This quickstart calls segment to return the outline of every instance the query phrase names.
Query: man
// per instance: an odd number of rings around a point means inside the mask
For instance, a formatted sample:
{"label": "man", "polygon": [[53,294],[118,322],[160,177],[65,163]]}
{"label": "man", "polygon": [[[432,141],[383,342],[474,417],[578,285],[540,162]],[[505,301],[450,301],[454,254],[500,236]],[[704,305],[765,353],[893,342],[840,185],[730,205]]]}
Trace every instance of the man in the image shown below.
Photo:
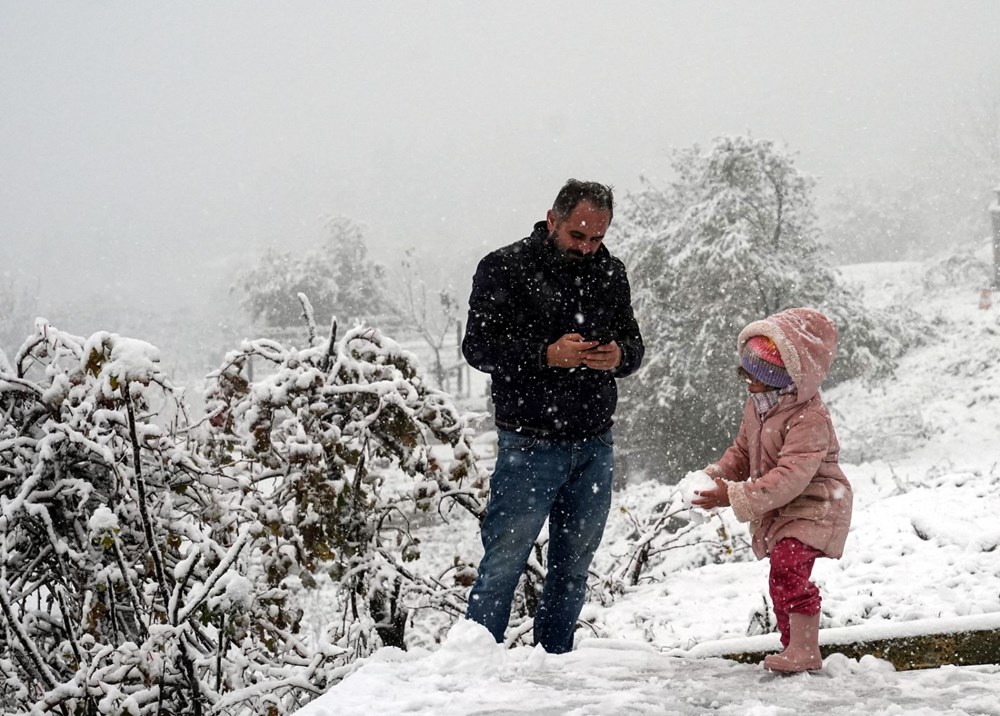
{"label": "man", "polygon": [[518,581],[545,520],[549,520],[548,571],[534,620],[534,641],[552,654],[571,650],[575,625],[585,600],[588,569],[602,536],[610,505],[613,470],[612,417],[618,400],[615,379],[635,372],[643,359],[644,345],[633,313],[625,266],[602,244],[613,215],[613,194],[608,186],[570,179],[560,191],[545,221],[537,223],[531,236],[490,253],[480,262],[474,278],[463,352],[470,365],[491,375],[499,449],[481,534],[485,550],[469,600],[467,617],[485,626],[502,643]]}

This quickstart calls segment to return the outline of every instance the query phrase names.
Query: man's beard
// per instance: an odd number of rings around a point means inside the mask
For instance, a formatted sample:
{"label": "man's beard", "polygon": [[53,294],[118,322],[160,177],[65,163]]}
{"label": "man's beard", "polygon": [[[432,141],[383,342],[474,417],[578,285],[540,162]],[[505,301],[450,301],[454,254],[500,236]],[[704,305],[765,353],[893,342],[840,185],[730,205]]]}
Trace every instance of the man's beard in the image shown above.
{"label": "man's beard", "polygon": [[549,234],[548,239],[552,245],[566,262],[576,263],[593,261],[594,254],[586,254],[574,249],[563,249],[559,247],[556,241],[556,232],[554,231]]}

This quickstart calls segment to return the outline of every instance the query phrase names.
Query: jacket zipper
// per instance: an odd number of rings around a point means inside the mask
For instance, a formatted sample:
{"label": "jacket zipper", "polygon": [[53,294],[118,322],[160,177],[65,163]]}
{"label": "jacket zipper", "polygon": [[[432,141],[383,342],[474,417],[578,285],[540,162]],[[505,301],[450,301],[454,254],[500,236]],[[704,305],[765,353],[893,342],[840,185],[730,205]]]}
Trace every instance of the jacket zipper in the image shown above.
{"label": "jacket zipper", "polygon": [[762,436],[764,420],[764,416],[759,413],[757,414],[759,425],[758,425],[756,458],[756,473],[754,480],[759,479],[762,474],[761,468],[762,458],[761,456],[762,452]]}

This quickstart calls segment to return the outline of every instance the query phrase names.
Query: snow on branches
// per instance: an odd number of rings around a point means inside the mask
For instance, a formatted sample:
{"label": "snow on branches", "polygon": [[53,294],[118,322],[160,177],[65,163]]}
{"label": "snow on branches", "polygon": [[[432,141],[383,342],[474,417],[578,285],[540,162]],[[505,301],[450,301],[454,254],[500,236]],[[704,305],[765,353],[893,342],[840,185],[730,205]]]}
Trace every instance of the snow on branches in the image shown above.
{"label": "snow on branches", "polygon": [[[462,419],[446,395],[426,388],[409,355],[371,329],[354,329],[338,344],[327,341],[300,351],[269,341],[251,341],[230,355],[214,377],[208,414],[194,425],[161,368],[155,346],[103,331],[84,340],[40,322],[13,359],[0,358],[0,710],[6,713],[111,714],[289,714],[348,671],[353,657],[402,637],[408,608],[418,602],[454,612],[460,602],[460,587],[420,573],[411,565],[419,556],[419,540],[410,534],[409,521],[423,508],[480,510],[484,478],[477,468]],[[291,593],[322,568],[341,579],[344,617],[325,637],[306,639],[298,634],[302,614]],[[253,359],[261,375],[255,380],[242,375]]]}
{"label": "snow on branches", "polygon": [[[411,567],[420,558],[420,543],[410,528],[419,511],[459,507],[479,515],[487,483],[476,462],[465,423],[447,394],[429,387],[417,368],[414,357],[375,329],[357,325],[340,340],[321,340],[300,351],[268,340],[248,341],[227,356],[207,394],[209,433],[203,452],[246,486],[244,506],[255,511],[273,538],[273,547],[264,553],[264,569],[271,584],[290,578],[312,584],[312,574],[321,569],[338,582],[339,622],[330,625],[330,640],[360,656],[381,644],[405,648],[404,635],[409,608],[429,606],[459,615],[464,609],[463,584],[446,584]],[[449,465],[439,457],[445,447]]]}

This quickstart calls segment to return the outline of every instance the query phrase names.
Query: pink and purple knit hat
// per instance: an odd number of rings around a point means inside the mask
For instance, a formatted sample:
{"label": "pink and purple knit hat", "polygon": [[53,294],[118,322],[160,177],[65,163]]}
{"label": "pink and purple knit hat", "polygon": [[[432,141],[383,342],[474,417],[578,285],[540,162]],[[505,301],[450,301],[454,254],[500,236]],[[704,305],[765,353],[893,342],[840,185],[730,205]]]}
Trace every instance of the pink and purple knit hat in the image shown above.
{"label": "pink and purple knit hat", "polygon": [[770,338],[760,335],[756,335],[749,338],[744,345],[739,356],[740,364],[745,371],[756,380],[766,385],[776,388],[785,388],[793,382],[791,377],[785,367],[784,362],[776,345]]}

